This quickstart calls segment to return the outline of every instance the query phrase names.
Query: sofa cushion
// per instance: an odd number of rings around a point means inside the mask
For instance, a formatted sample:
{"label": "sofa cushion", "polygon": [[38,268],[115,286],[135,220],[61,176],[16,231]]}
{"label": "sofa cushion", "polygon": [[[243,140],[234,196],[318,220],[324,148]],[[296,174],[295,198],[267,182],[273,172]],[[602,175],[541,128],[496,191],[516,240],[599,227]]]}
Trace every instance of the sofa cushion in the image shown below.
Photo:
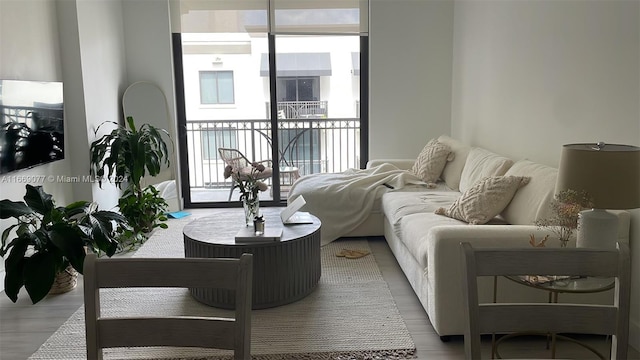
{"label": "sofa cushion", "polygon": [[395,228],[395,233],[420,265],[422,269],[426,269],[428,262],[428,249],[429,245],[427,239],[429,233],[434,227],[442,225],[466,225],[466,223],[456,219],[441,216],[431,213],[418,213],[405,216]]}
{"label": "sofa cushion", "polygon": [[436,213],[464,221],[470,224],[485,224],[502,211],[509,203],[518,189],[529,182],[529,178],[521,176],[499,176],[484,178],[462,194],[448,209],[444,208],[437,209]]}
{"label": "sofa cushion", "polygon": [[439,142],[434,138],[427,143],[418,156],[411,170],[411,172],[428,184],[435,184],[440,177],[447,161],[452,160],[453,156],[448,146]]}
{"label": "sofa cushion", "polygon": [[432,214],[437,208],[451,205],[460,195],[459,192],[448,189],[443,182],[438,182],[438,188],[427,191],[423,188],[414,188],[416,191],[406,191],[409,187],[402,188],[402,191],[394,191],[385,193],[382,197],[382,210],[391,224],[395,225],[405,216],[416,213],[427,213]]}
{"label": "sofa cushion", "polygon": [[510,203],[501,214],[508,223],[516,225],[533,225],[537,219],[548,218],[552,215],[550,204],[554,196],[558,170],[554,168],[527,160],[519,160],[507,171],[506,175],[521,176],[529,176],[531,179],[528,185],[517,192]]}
{"label": "sofa cushion", "polygon": [[446,144],[454,155],[452,160],[446,163],[445,167],[442,172],[441,177],[449,188],[453,190],[459,190],[460,180],[463,169],[469,152],[471,148],[457,140],[445,135],[441,135],[437,140],[441,143]]}
{"label": "sofa cushion", "polygon": [[476,183],[484,178],[504,175],[514,162],[510,159],[481,148],[473,148],[469,151],[461,176],[459,188],[462,193],[468,190]]}

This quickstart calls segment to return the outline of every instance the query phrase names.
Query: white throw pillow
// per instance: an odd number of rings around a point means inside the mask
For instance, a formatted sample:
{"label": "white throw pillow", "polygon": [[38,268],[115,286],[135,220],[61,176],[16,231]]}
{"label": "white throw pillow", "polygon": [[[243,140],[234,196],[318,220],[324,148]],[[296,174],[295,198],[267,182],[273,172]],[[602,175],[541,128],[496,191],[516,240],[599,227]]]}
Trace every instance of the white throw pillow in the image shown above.
{"label": "white throw pillow", "polygon": [[459,190],[461,175],[468,155],[471,148],[461,142],[446,135],[443,135],[438,138],[438,142],[442,143],[448,146],[454,155],[453,159],[446,163],[445,167],[442,172],[441,177],[449,188],[453,190]]}
{"label": "white throw pillow", "polygon": [[551,209],[550,204],[554,196],[558,170],[554,168],[527,160],[520,160],[509,169],[505,175],[522,176],[529,176],[531,179],[529,184],[515,195],[511,202],[503,211],[502,215],[508,223],[515,225],[533,225],[537,219],[549,218],[551,215]]}
{"label": "white throw pillow", "polygon": [[501,212],[509,203],[519,188],[525,185],[529,182],[529,178],[521,176],[500,176],[496,177],[488,177],[478,182],[459,197],[448,209],[442,208],[437,209],[435,213],[467,222],[470,224],[485,224]]}
{"label": "white throw pillow", "polygon": [[427,143],[418,156],[411,170],[411,172],[431,186],[434,186],[437,181],[440,177],[447,161],[451,160],[453,157],[448,146],[439,142],[434,138]]}
{"label": "white throw pillow", "polygon": [[469,153],[466,160],[465,165],[462,171],[459,188],[460,192],[464,192],[472,187],[477,182],[487,177],[500,176],[504,175],[513,164],[513,160],[481,148],[472,148]]}

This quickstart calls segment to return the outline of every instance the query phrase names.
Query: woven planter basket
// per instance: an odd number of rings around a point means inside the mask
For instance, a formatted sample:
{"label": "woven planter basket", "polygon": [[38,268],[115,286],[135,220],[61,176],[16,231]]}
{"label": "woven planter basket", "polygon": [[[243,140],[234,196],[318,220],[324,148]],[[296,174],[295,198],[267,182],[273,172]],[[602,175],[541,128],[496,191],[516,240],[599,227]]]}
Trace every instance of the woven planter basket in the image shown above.
{"label": "woven planter basket", "polygon": [[70,291],[76,287],[77,285],[78,272],[71,266],[68,266],[65,270],[57,274],[54,280],[54,282],[48,294],[59,294],[64,293]]}

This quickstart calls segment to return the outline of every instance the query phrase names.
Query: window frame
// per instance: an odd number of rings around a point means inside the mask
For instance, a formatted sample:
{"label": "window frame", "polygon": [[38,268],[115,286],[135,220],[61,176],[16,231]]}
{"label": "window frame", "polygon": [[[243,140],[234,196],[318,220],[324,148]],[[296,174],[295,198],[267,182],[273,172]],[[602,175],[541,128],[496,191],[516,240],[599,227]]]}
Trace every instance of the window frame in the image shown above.
{"label": "window frame", "polygon": [[[277,76],[278,85],[278,89],[279,93],[285,94],[285,98],[284,98],[279,101],[295,101],[299,102],[304,101],[320,101],[321,93],[321,81],[320,76]],[[311,89],[313,97],[316,99],[302,100],[300,98],[300,83],[306,80],[310,80],[312,85]],[[296,100],[285,100],[288,88],[287,81],[295,81],[295,93]]]}
{"label": "window frame", "polygon": [[[198,73],[199,82],[200,102],[201,105],[231,105],[235,104],[235,75],[233,70],[200,70]],[[203,89],[204,89],[203,82],[203,74],[215,74],[214,78],[212,79],[215,83],[215,98],[213,102],[204,102]],[[220,97],[221,89],[221,85],[219,75],[222,73],[227,73],[231,75],[230,89],[231,97],[231,101],[227,102],[221,101]]]}

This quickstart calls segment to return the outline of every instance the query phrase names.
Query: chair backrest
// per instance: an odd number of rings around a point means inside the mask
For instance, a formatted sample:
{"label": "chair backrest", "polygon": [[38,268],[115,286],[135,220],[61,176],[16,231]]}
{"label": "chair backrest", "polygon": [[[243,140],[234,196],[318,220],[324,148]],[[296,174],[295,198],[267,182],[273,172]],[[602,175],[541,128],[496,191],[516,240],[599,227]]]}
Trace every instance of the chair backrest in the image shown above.
{"label": "chair backrest", "polygon": [[230,148],[218,148],[218,153],[219,151],[220,156],[226,165],[230,165],[234,170],[245,168],[251,166],[251,161],[242,154],[239,150]]}
{"label": "chair backrest", "polygon": [[[234,350],[235,359],[250,359],[251,331],[251,315],[253,259],[251,254],[243,254],[240,259],[222,258],[120,258],[98,259],[93,253],[85,257],[84,270],[84,290],[87,355],[88,359],[102,359],[102,349],[113,347],[169,346],[176,347],[196,347],[226,349]],[[132,317],[102,318],[100,310],[100,288],[128,288],[130,287],[170,287],[179,288],[204,287],[235,290],[236,302],[234,318],[175,316],[169,317]]]}
{"label": "chair backrest", "polygon": [[[467,242],[461,244],[463,271],[463,287],[466,323],[464,338],[466,359],[481,359],[480,334],[520,332],[524,331],[612,335],[611,359],[626,359],[628,350],[630,291],[630,269],[629,250],[626,244],[618,242],[618,249],[613,250],[578,248],[526,248],[474,248]],[[478,304],[477,276],[500,276],[502,275],[554,275],[615,277],[615,297],[612,305],[535,303],[490,303]]]}

